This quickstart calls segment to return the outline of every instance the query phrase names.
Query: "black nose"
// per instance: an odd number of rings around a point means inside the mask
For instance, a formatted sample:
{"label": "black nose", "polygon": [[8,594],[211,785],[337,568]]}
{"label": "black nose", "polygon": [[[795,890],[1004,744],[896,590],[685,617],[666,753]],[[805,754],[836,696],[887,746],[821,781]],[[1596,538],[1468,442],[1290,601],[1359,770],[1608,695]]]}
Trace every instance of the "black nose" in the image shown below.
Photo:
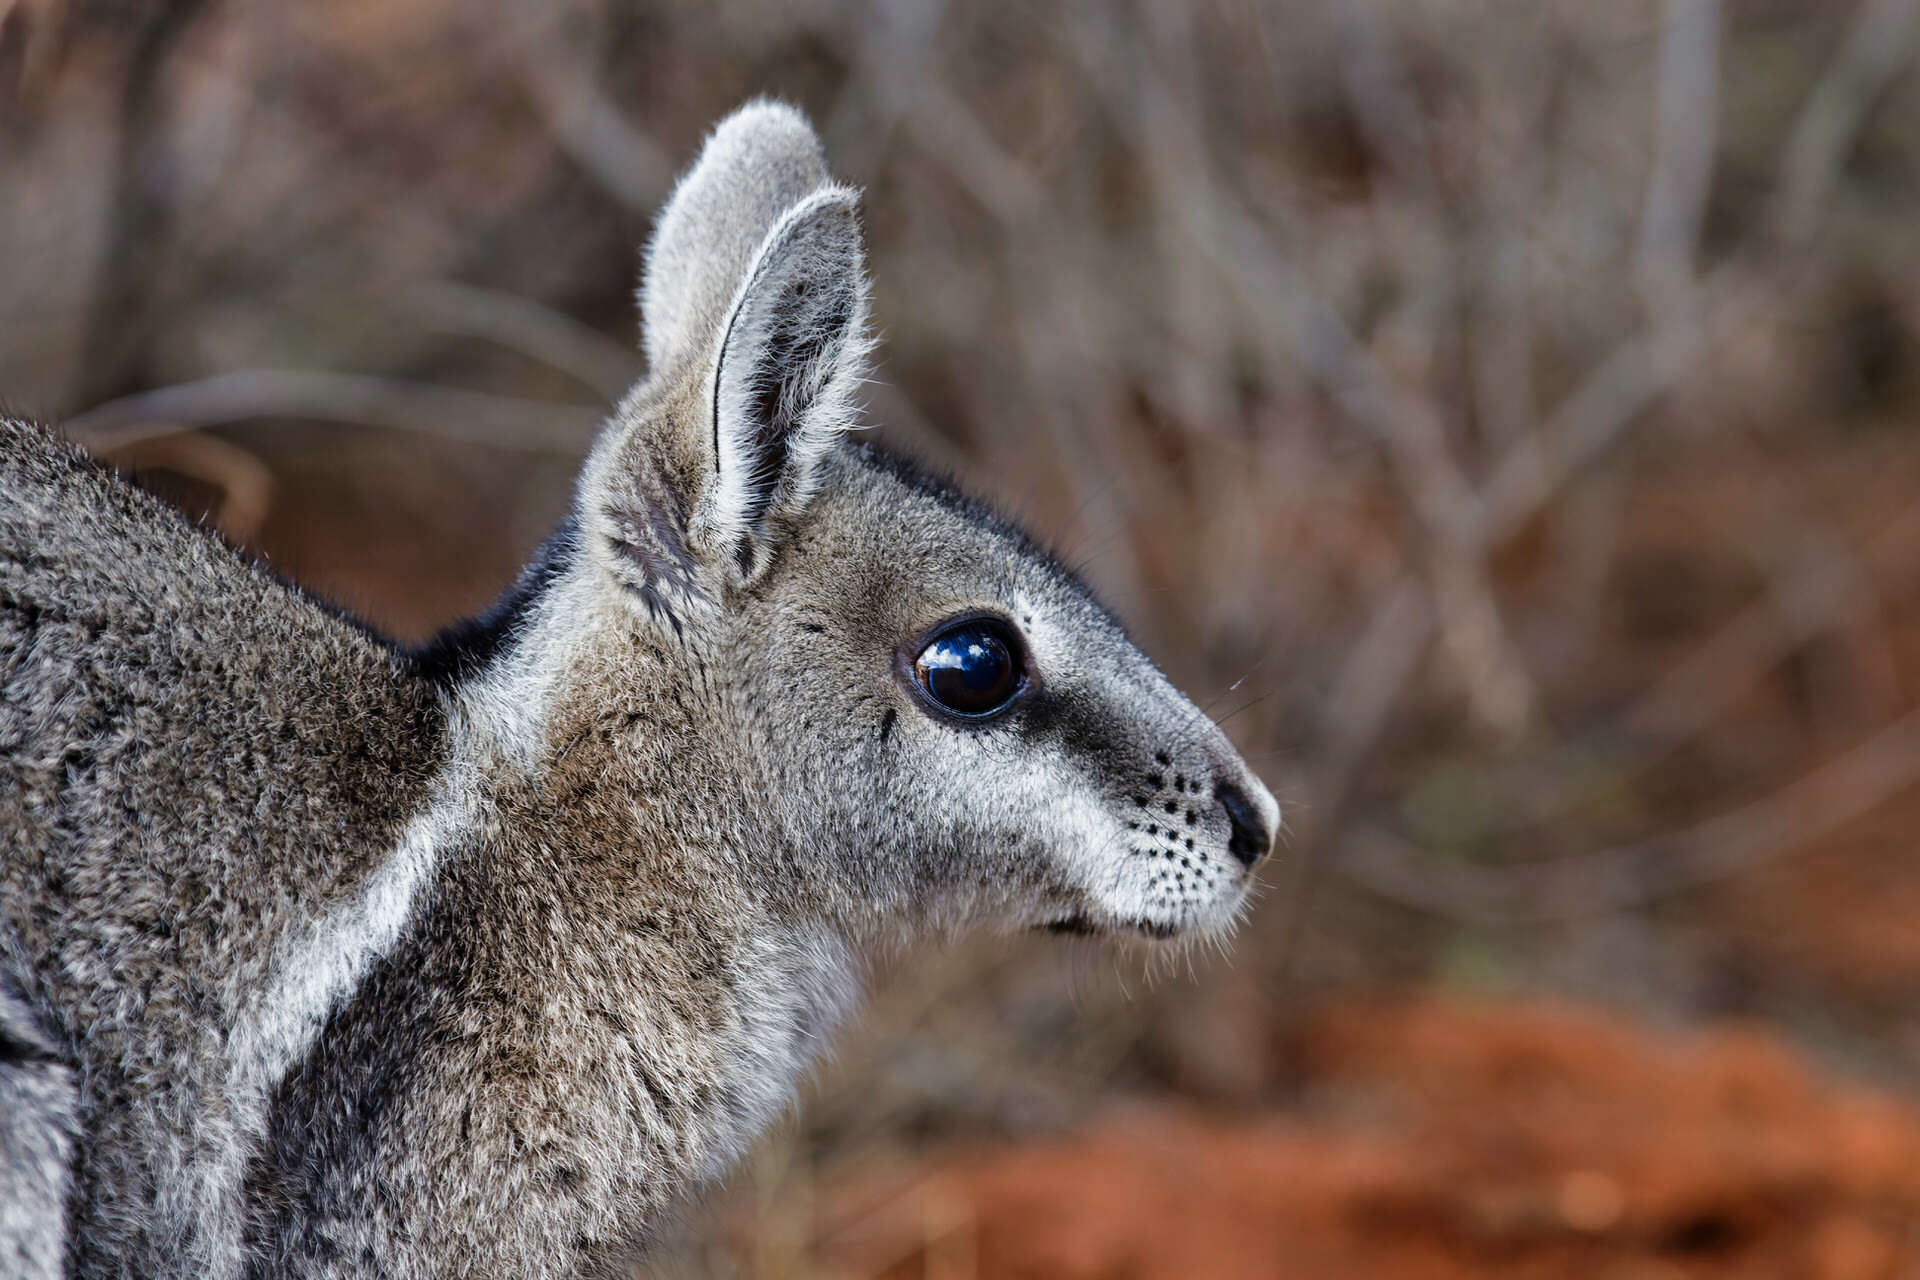
{"label": "black nose", "polygon": [[1245,866],[1251,868],[1265,857],[1270,847],[1270,837],[1262,817],[1244,791],[1232,784],[1222,783],[1217,786],[1216,795],[1228,815],[1233,830],[1228,845],[1229,852]]}

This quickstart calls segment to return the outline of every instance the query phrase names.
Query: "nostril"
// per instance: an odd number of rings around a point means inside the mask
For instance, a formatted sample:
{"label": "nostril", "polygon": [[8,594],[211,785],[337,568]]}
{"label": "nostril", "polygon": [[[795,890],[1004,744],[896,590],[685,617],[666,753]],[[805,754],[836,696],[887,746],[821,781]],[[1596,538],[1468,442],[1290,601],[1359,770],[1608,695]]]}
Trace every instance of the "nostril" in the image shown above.
{"label": "nostril", "polygon": [[1231,783],[1220,783],[1216,789],[1216,796],[1229,816],[1232,832],[1228,845],[1229,852],[1245,866],[1250,868],[1263,859],[1269,851],[1270,837],[1261,815],[1244,791]]}

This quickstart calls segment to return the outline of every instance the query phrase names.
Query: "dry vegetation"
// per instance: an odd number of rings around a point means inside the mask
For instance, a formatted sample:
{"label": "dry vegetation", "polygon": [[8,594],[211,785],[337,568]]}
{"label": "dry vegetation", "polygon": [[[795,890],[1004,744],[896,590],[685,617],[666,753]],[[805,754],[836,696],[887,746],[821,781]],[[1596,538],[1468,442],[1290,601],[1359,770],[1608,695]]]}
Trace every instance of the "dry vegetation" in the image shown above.
{"label": "dry vegetation", "polygon": [[897,973],[786,1133],[742,1182],[743,1238],[694,1252],[712,1274],[797,1274],[811,1266],[809,1188],[952,1139],[1033,1138],[1149,1096],[1230,1115],[1294,1107],[1314,1069],[1280,1051],[1328,1003],[1405,985],[1602,1000],[1660,1024],[1763,1018],[1835,1071],[1920,1084],[1920,496],[1920,89],[1916,0],[1494,3],[1406,0],[1047,6],[810,0],[740,4],[347,0],[326,6],[0,0],[0,387],[13,407],[53,417],[263,552],[280,568],[411,638],[486,600],[556,516],[598,414],[640,370],[630,298],[650,213],[711,119],[756,92],[804,104],[866,199],[884,364],[869,414],[881,434],[1001,495],[1090,575],[1175,678],[1211,705],[1288,804],[1291,841],[1231,962],[1154,975],[1100,954],[996,943]]}

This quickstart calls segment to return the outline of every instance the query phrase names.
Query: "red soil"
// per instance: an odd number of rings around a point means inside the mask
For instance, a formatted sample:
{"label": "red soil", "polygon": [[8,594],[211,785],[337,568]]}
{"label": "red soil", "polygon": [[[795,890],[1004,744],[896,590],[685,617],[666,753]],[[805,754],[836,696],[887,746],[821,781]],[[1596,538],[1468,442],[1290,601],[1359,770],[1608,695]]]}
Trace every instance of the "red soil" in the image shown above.
{"label": "red soil", "polygon": [[1881,1094],[1820,1079],[1795,1052],[1761,1032],[1730,1030],[1683,1036],[1659,1034],[1588,1012],[1545,1006],[1493,1007],[1427,1002],[1335,1010],[1309,1024],[1300,1047],[1305,1087],[1296,1105],[1263,1118],[1233,1122],[1165,1108],[1127,1113],[1065,1142],[954,1158],[906,1180],[873,1178],[828,1199],[817,1254],[822,1274],[1013,1277],[1314,1276],[1449,1280],[1454,1277],[1814,1277],[1844,1280],[1920,1274],[1920,1113]]}

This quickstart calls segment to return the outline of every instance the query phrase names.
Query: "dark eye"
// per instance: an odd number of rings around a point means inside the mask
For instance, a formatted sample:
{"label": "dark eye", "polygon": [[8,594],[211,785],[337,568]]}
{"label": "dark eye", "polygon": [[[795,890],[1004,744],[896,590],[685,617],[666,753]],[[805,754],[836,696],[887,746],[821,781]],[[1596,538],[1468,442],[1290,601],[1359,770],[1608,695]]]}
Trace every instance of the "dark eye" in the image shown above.
{"label": "dark eye", "polygon": [[933,636],[913,662],[914,677],[929,698],[940,708],[963,717],[987,717],[1005,708],[1022,686],[1018,639],[1004,622],[990,618],[971,618],[953,624]]}

